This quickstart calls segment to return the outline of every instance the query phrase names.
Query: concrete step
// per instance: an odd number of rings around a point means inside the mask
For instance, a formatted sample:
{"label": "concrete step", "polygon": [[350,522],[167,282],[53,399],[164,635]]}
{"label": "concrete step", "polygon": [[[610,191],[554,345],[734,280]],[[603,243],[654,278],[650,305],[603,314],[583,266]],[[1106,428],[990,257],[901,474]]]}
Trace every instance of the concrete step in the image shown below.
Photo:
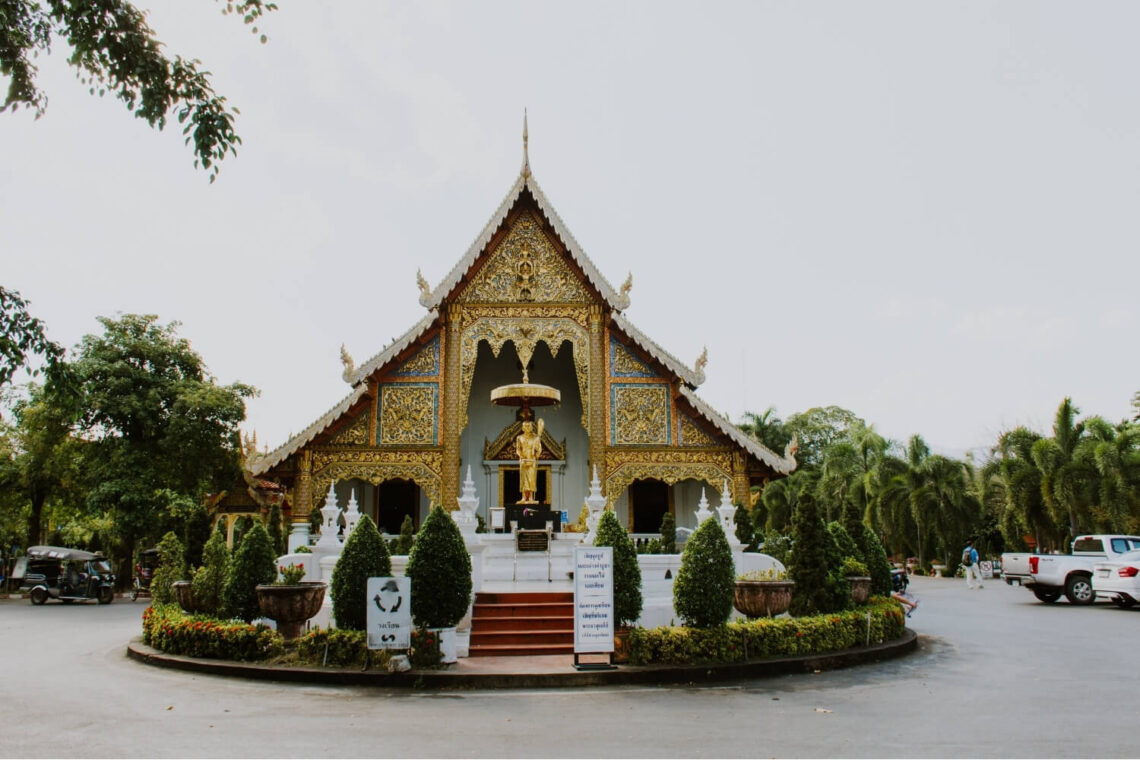
{"label": "concrete step", "polygon": [[470,635],[470,648],[489,646],[543,646],[564,645],[573,647],[574,637],[573,629],[535,631],[531,630],[513,631],[472,631]]}
{"label": "concrete step", "polygon": [[572,629],[573,615],[569,616],[551,617],[542,616],[538,617],[530,616],[480,616],[473,619],[472,631],[511,631],[526,630],[535,631]]}
{"label": "concrete step", "polygon": [[499,645],[483,646],[472,644],[469,651],[469,657],[516,656],[531,656],[561,654],[573,654],[573,643],[569,644],[535,645]]}
{"label": "concrete step", "polygon": [[572,618],[574,614],[573,603],[528,604],[485,604],[477,603],[473,608],[473,618],[490,617],[547,617]]}
{"label": "concrete step", "polygon": [[477,604],[521,604],[544,603],[574,603],[574,592],[477,592],[475,602]]}

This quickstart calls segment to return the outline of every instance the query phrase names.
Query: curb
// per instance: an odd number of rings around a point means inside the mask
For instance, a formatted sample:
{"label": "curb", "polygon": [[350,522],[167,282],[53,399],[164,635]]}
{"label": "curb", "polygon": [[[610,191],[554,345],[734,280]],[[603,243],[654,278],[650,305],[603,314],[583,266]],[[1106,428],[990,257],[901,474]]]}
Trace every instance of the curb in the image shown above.
{"label": "curb", "polygon": [[770,677],[792,673],[811,673],[883,661],[909,654],[917,649],[917,633],[908,628],[899,639],[881,644],[818,655],[779,658],[742,663],[689,666],[621,666],[611,671],[578,671],[539,673],[469,673],[433,670],[396,673],[342,669],[283,667],[169,655],[143,644],[140,636],[127,645],[127,656],[143,664],[192,672],[248,679],[312,684],[434,689],[525,689],[646,684],[693,684]]}

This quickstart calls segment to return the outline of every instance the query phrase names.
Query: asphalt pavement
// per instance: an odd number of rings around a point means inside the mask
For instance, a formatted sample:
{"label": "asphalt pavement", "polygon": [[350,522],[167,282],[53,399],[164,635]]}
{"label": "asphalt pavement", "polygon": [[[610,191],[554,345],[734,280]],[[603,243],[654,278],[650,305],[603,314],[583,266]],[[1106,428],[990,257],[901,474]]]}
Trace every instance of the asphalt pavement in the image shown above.
{"label": "asphalt pavement", "polygon": [[1026,590],[994,582],[972,592],[957,580],[916,578],[910,587],[922,603],[909,624],[920,634],[918,652],[900,659],[816,674],[779,676],[710,686],[608,687],[536,690],[422,691],[255,682],[152,668],[126,658],[126,642],[138,635],[144,603],[118,599],[110,606],[49,604],[39,608],[19,600],[0,601],[0,673],[5,685],[7,719],[0,730],[0,757],[949,757],[1133,757],[1138,752],[1132,736],[1140,710],[1129,674],[1134,657],[1140,610],[1041,604]]}

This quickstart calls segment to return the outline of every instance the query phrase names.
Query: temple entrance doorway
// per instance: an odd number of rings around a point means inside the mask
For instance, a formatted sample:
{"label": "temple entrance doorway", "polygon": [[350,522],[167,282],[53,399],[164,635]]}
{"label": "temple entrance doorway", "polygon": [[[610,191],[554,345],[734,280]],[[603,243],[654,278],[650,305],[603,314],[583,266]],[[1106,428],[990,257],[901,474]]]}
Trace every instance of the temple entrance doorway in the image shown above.
{"label": "temple entrance doorway", "polygon": [[388,534],[398,534],[404,518],[408,516],[412,518],[414,528],[418,530],[418,506],[420,502],[420,489],[412,480],[392,479],[383,482],[377,486],[377,499],[378,511],[377,522],[380,532]]}
{"label": "temple entrance doorway", "polygon": [[670,488],[668,484],[658,479],[637,480],[629,486],[629,500],[632,517],[632,533],[659,533],[663,516],[670,511]]}

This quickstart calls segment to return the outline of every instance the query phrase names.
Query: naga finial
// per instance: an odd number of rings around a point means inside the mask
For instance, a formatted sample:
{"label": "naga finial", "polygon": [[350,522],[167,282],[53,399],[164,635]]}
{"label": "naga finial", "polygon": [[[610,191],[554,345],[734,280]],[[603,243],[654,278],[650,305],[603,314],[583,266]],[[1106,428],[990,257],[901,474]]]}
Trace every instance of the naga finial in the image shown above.
{"label": "naga finial", "polygon": [[694,367],[697,373],[704,375],[703,374],[708,362],[708,350],[706,345],[702,352],[695,362]]}
{"label": "naga finial", "polygon": [[430,295],[430,285],[424,277],[421,270],[417,268],[416,278],[418,287],[420,291],[421,298],[424,298]]}
{"label": "naga finial", "polygon": [[355,370],[355,364],[353,359],[346,349],[345,345],[342,343],[340,350],[340,359],[344,367],[342,374],[342,379],[346,382],[351,383]]}
{"label": "naga finial", "polygon": [[784,452],[785,458],[794,458],[799,448],[798,436],[794,434],[790,442],[786,446]]}
{"label": "naga finial", "polygon": [[627,274],[627,277],[621,286],[620,289],[621,294],[627,297],[632,289],[633,283],[632,273],[631,272]]}

